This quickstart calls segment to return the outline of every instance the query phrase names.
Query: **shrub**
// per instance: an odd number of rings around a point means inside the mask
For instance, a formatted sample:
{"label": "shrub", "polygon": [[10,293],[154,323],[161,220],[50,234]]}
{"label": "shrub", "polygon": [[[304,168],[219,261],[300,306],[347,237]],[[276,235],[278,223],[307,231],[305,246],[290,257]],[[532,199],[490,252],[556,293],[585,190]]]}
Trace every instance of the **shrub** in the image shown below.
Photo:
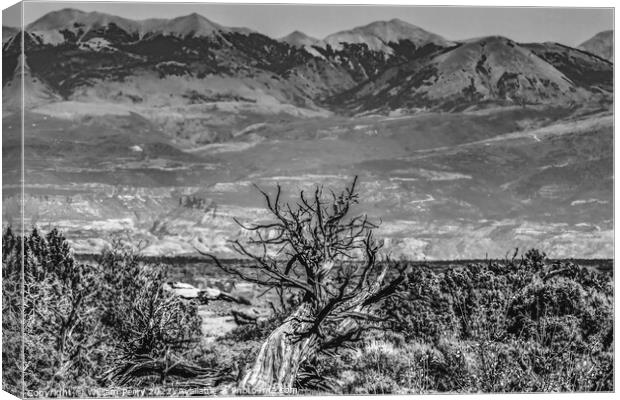
{"label": "shrub", "polygon": [[[63,236],[55,229],[42,237],[36,228],[26,238],[16,237],[9,228],[3,234],[3,276],[5,283],[3,289],[13,294],[10,298],[4,298],[3,320],[7,317],[7,332],[21,334],[21,327],[14,320],[23,313],[24,380],[26,390],[47,390],[94,384],[93,376],[100,372],[96,360],[100,356],[97,337],[96,292],[97,275],[95,269],[89,266],[76,263]],[[23,263],[23,298],[20,286],[17,297],[15,284],[22,280],[22,259]]]}
{"label": "shrub", "polygon": [[22,254],[20,237],[14,235],[10,227],[3,232],[2,243],[2,344],[2,364],[3,390],[20,397],[23,391],[22,382],[22,349],[23,343],[22,326],[22,311],[23,307],[21,266]]}
{"label": "shrub", "polygon": [[613,315],[613,305],[612,298],[593,287],[584,286],[584,282],[599,282],[600,278],[586,281],[560,275],[548,280],[538,279],[534,280],[515,295],[507,310],[507,331],[513,335],[527,339],[533,338],[547,346],[561,348],[585,349],[588,345],[591,349],[608,350],[611,344]]}
{"label": "shrub", "polygon": [[[524,257],[500,263],[475,264],[439,272],[424,267],[413,267],[405,284],[377,310],[385,323],[385,331],[364,328],[358,341],[339,349],[320,352],[302,365],[295,387],[329,393],[359,394],[455,392],[613,391],[613,281],[609,275],[568,263],[547,264],[543,253],[529,250]],[[102,385],[168,385],[165,369],[132,369],[140,365],[184,365],[187,372],[218,371],[218,380],[209,380],[211,385],[229,385],[244,374],[244,367],[255,358],[263,341],[296,305],[295,301],[274,311],[272,318],[238,328],[211,343],[199,343],[201,323],[196,306],[162,290],[168,274],[164,266],[144,263],[136,253],[117,244],[104,252],[92,266],[76,262],[64,237],[55,229],[43,236],[36,230],[22,238],[7,228],[3,234],[3,388],[20,395],[22,372],[28,389],[47,390]],[[23,372],[19,362],[22,343],[27,363]],[[186,385],[198,384],[194,379]]]}
{"label": "shrub", "polygon": [[149,265],[141,262],[138,255],[131,250],[124,249],[118,244],[111,248],[104,250],[98,262],[98,267],[102,277],[99,293],[99,298],[102,303],[102,321],[113,341],[113,345],[121,358],[142,357],[146,356],[154,358],[162,357],[171,351],[183,352],[195,346],[199,342],[201,321],[194,304],[183,300],[164,289],[164,285],[167,280],[166,268],[162,265]]}
{"label": "shrub", "polygon": [[[387,300],[384,312],[390,327],[402,333],[406,343],[395,358],[414,357],[403,350],[413,343],[425,343],[442,355],[425,366],[428,387],[441,391],[539,391],[610,390],[612,371],[609,360],[613,358],[613,283],[609,275],[568,263],[546,264],[544,253],[531,249],[523,257],[502,263],[475,264],[438,273],[423,267],[412,268],[407,284],[403,285],[396,296]],[[408,371],[415,376],[415,368]]]}
{"label": "shrub", "polygon": [[[179,299],[164,291],[165,271],[159,266],[151,266],[140,263],[136,255],[130,252],[114,250],[105,251],[96,266],[76,262],[68,243],[62,234],[54,228],[43,237],[36,228],[30,234],[23,237],[14,234],[9,227],[3,233],[3,336],[5,345],[3,351],[5,387],[17,394],[21,394],[20,382],[23,374],[25,390],[64,391],[69,395],[77,388],[98,386],[98,377],[107,369],[118,366],[121,360],[147,356],[154,358],[186,350],[194,346],[200,335],[200,320],[194,306]],[[19,355],[23,339],[25,367],[22,371]]]}
{"label": "shrub", "polygon": [[457,318],[452,307],[453,299],[451,295],[442,290],[440,278],[426,267],[414,266],[409,274],[406,286],[401,289],[406,298],[406,302],[400,297],[391,297],[386,299],[383,312],[387,319],[389,328],[404,334],[407,339],[423,339],[429,341],[437,340],[441,335],[449,335],[456,332]]}

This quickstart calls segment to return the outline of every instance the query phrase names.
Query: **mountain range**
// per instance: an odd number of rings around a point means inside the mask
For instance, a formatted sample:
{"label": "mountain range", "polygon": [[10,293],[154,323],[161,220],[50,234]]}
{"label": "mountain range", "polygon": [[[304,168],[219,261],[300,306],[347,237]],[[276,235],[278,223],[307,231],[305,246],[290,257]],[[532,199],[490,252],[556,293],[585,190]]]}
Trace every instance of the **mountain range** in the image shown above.
{"label": "mountain range", "polygon": [[454,41],[397,19],[376,22],[315,39],[298,30],[277,40],[246,28],[225,27],[196,14],[170,19],[132,20],[102,13],[65,9],[47,14],[20,30],[3,26],[3,221],[10,223],[20,206],[18,156],[22,143],[20,113],[22,89],[26,106],[24,142],[26,176],[25,197],[26,223],[63,228],[79,252],[95,252],[118,235],[147,243],[146,254],[190,254],[198,248],[233,257],[226,240],[244,236],[231,217],[246,221],[266,217],[252,182],[268,190],[278,181],[290,194],[319,182],[335,189],[343,186],[355,175],[360,175],[363,211],[383,221],[379,231],[392,255],[413,258],[454,258],[499,257],[515,247],[537,246],[557,257],[609,257],[613,252],[613,59],[608,51],[614,35],[601,34],[577,48],[549,42],[521,43],[499,36]]}
{"label": "mountain range", "polygon": [[[64,9],[45,15],[25,27],[25,54],[33,74],[66,100],[90,97],[105,101],[150,102],[149,93],[136,94],[139,82],[182,78],[193,89],[171,94],[170,102],[191,102],[216,96],[246,97],[255,102],[270,101],[305,109],[334,111],[340,113],[387,112],[399,109],[437,109],[448,110],[494,104],[570,104],[595,97],[599,102],[610,98],[613,66],[608,56],[597,57],[603,42],[609,42],[609,36],[593,38],[579,50],[553,43],[521,44],[502,37],[491,37],[455,42],[400,20],[381,21],[332,34],[320,41],[296,31],[278,41],[244,28],[224,27],[197,14],[170,19],[149,19],[136,21],[102,13]],[[5,71],[3,85],[12,77],[21,43],[4,35],[18,37],[20,33],[5,29],[3,33]],[[205,77],[225,77],[239,82],[244,90],[210,90],[203,83]],[[123,93],[111,93],[100,86],[122,81]]]}

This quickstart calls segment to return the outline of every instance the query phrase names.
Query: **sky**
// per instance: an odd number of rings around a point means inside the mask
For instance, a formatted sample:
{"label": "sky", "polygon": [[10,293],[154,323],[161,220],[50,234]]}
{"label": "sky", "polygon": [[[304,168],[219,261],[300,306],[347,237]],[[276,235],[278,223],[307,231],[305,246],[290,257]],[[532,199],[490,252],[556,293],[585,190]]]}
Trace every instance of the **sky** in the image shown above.
{"label": "sky", "polygon": [[[452,40],[466,39],[492,35],[505,36],[519,42],[536,42],[553,41],[572,46],[576,46],[601,31],[613,29],[613,9],[609,8],[493,7],[470,7],[366,6],[349,5],[333,6],[329,5],[271,4],[266,5],[248,4],[153,3],[139,2],[47,2],[25,1],[24,18],[26,25],[47,13],[64,8],[74,8],[86,11],[99,11],[132,19],[161,18],[171,18],[196,12],[215,22],[225,26],[246,27],[275,38],[284,36],[297,29],[313,37],[323,38],[329,34],[380,20],[400,19]],[[19,12],[16,8],[3,11],[3,25],[19,25]]]}

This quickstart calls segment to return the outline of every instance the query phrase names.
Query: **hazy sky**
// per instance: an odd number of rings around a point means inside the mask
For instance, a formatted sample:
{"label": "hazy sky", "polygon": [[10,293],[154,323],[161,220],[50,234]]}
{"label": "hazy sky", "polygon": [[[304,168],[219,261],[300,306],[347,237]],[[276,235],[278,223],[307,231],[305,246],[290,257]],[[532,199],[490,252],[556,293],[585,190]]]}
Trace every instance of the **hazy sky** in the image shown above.
{"label": "hazy sky", "polygon": [[[98,11],[135,19],[158,17],[169,18],[196,12],[215,22],[228,26],[247,27],[275,38],[283,36],[294,30],[299,30],[315,37],[322,38],[331,33],[376,21],[398,18],[453,40],[492,35],[502,35],[520,42],[541,41],[554,41],[574,46],[603,30],[613,29],[613,10],[609,8],[525,8],[382,6],[274,5],[210,4],[174,3],[170,4],[137,2],[110,3],[88,2],[27,2],[25,4],[25,23],[28,24],[48,12],[65,8],[75,8],[85,11]],[[7,10],[3,17],[5,25],[18,25],[19,15],[11,10]]]}

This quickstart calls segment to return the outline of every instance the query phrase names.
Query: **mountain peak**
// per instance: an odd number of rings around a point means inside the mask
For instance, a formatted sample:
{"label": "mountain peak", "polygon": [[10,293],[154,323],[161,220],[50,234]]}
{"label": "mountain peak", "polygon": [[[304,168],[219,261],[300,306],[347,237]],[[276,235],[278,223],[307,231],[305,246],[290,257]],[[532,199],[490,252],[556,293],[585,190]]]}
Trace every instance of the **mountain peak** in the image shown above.
{"label": "mountain peak", "polygon": [[395,18],[388,21],[376,21],[363,26],[356,27],[350,30],[342,31],[332,34],[325,38],[325,42],[334,48],[341,47],[340,43],[364,43],[372,50],[379,51],[392,52],[387,44],[392,42],[396,43],[402,40],[409,40],[415,45],[419,47],[432,43],[443,46],[452,44],[442,37],[400,19]]}
{"label": "mountain peak", "polygon": [[40,32],[58,31],[65,29],[75,29],[80,28],[86,32],[90,30],[106,26],[113,23],[128,32],[136,32],[139,26],[138,22],[109,14],[98,12],[86,12],[79,10],[70,8],[66,8],[61,10],[48,13],[30,24],[25,29],[29,31]]}
{"label": "mountain peak", "polygon": [[183,21],[193,23],[207,23],[214,24],[214,23],[210,21],[205,17],[195,12],[194,12],[184,16],[181,16],[170,19],[170,21]]}
{"label": "mountain peak", "polygon": [[27,30],[37,32],[45,32],[45,37],[48,42],[57,42],[63,40],[62,35],[58,34],[59,30],[70,29],[76,30],[79,28],[85,32],[112,24],[112,23],[129,33],[143,35],[150,33],[155,34],[172,35],[181,37],[192,36],[211,36],[220,31],[227,31],[224,27],[211,21],[199,14],[195,13],[170,19],[150,19],[137,21],[99,12],[86,12],[76,9],[66,8],[61,10],[50,12],[28,25]]}
{"label": "mountain peak", "polygon": [[375,21],[363,26],[353,29],[360,29],[377,26],[391,26],[395,27],[402,26],[418,29],[423,29],[406,21],[402,20],[398,18],[394,18],[389,20],[388,21],[384,20]]}
{"label": "mountain peak", "polygon": [[296,30],[278,40],[287,43],[292,46],[301,47],[315,45],[319,42],[319,40],[304,33],[298,30]]}
{"label": "mountain peak", "polygon": [[210,24],[217,25],[206,18],[203,16],[195,12],[190,14],[173,18],[166,21],[173,22],[180,22],[193,23]]}
{"label": "mountain peak", "polygon": [[379,27],[385,27],[393,29],[402,29],[417,30],[424,31],[424,29],[420,27],[403,20],[396,18],[394,18],[388,21],[383,20],[377,21],[372,22],[366,25],[354,28],[353,30],[364,30],[371,29]]}
{"label": "mountain peak", "polygon": [[49,15],[58,16],[61,15],[69,15],[74,16],[79,15],[83,15],[87,14],[87,12],[77,9],[68,7],[55,11],[53,11],[47,14],[40,18],[46,17],[44,16]]}
{"label": "mountain peak", "polygon": [[78,9],[68,7],[55,11],[54,11],[49,14],[55,14],[53,13],[60,14],[69,14],[76,15],[85,14],[87,13],[83,11]]}
{"label": "mountain peak", "polygon": [[463,40],[459,41],[462,43],[478,43],[482,44],[491,43],[514,43],[512,40],[506,37],[498,35],[490,35],[488,36],[476,37]]}
{"label": "mountain peak", "polygon": [[77,19],[86,15],[86,12],[72,8],[63,8],[63,9],[47,13],[28,25],[27,30],[44,30],[59,29],[65,27]]}
{"label": "mountain peak", "polygon": [[295,30],[288,35],[286,36],[301,37],[310,37],[304,33],[298,30]]}
{"label": "mountain peak", "polygon": [[578,48],[603,58],[613,63],[614,35],[613,30],[606,30],[598,33],[591,38],[580,44]]}
{"label": "mountain peak", "polygon": [[188,15],[177,17],[167,21],[162,28],[162,33],[185,37],[188,36],[196,36],[200,37],[205,36],[210,36],[219,31],[225,30],[223,27],[209,20],[203,16],[197,13],[192,13]]}

